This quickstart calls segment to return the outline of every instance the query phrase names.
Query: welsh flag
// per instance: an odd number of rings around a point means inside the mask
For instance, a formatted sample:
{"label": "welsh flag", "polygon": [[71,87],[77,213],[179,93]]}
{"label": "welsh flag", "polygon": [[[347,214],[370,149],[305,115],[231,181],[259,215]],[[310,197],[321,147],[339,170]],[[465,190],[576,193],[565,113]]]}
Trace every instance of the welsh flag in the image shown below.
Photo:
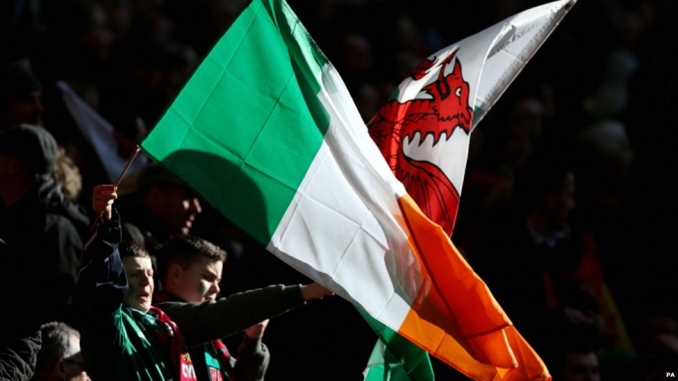
{"label": "welsh flag", "polygon": [[368,124],[369,132],[397,177],[425,214],[451,235],[456,217],[467,160],[470,137],[474,129],[549,36],[573,5],[576,0],[560,0],[524,11],[433,54],[421,62],[399,86],[389,101]]}
{"label": "welsh flag", "polygon": [[206,200],[280,259],[354,304],[372,320],[403,337],[472,378],[481,380],[550,378],[540,358],[522,338],[484,284],[453,245],[447,232],[423,213],[390,169],[371,137],[339,75],[283,0],[253,0],[216,45],[142,144],[143,151],[194,188]]}

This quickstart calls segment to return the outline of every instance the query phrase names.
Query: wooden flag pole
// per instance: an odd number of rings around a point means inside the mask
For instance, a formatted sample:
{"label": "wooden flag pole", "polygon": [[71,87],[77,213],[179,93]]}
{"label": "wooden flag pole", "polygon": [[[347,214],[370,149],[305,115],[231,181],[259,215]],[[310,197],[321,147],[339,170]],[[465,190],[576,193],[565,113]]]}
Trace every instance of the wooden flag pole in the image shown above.
{"label": "wooden flag pole", "polygon": [[[118,177],[114,185],[116,190],[123,178],[140,151],[139,145],[138,144],[134,153],[128,161]],[[98,215],[91,228],[91,231],[94,231],[103,218],[103,213]]]}

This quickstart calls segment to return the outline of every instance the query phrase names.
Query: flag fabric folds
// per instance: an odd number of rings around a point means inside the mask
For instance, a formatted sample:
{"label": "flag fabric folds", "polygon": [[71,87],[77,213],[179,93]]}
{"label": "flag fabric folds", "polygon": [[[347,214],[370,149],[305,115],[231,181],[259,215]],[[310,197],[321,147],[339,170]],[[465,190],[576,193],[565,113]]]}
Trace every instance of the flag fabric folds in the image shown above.
{"label": "flag fabric folds", "polygon": [[377,335],[377,341],[363,373],[364,381],[433,381],[435,377],[430,358],[427,352],[373,318],[362,309],[358,308],[359,311]]}
{"label": "flag fabric folds", "polygon": [[283,0],[253,0],[207,56],[141,146],[145,152],[195,189],[201,196],[280,259],[357,306],[370,317],[474,379],[548,379],[546,367],[513,326],[487,288],[455,248],[445,230],[425,216],[390,169],[371,137],[339,75]]}
{"label": "flag fabric folds", "polygon": [[[391,339],[383,340],[378,340],[372,353],[368,361],[364,376],[364,381],[395,381],[406,380],[421,381],[433,379],[431,364],[427,353],[401,336],[394,333]],[[403,354],[401,350],[398,354],[391,350],[392,347],[403,348],[408,351]]]}

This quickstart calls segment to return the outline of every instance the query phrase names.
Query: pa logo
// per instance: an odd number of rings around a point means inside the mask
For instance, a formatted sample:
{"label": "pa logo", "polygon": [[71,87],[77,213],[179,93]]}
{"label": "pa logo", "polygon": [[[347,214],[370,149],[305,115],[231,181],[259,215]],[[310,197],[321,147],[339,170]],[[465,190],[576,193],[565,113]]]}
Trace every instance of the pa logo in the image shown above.
{"label": "pa logo", "polygon": [[666,378],[674,378],[676,377],[674,372],[666,372],[665,375]]}

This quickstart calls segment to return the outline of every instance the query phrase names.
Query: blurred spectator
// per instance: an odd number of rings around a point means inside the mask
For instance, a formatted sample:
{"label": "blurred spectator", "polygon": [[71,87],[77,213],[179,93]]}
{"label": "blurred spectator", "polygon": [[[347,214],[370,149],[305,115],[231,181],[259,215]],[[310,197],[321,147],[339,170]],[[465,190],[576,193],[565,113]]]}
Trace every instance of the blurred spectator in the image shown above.
{"label": "blurred spectator", "polygon": [[[0,95],[0,131],[5,129],[23,124],[33,125],[47,128],[50,134],[57,139],[59,147],[56,163],[52,175],[62,187],[65,195],[74,202],[78,200],[82,187],[82,177],[78,166],[70,155],[65,150],[70,147],[62,145],[57,136],[47,126],[43,126],[43,116],[45,109],[43,102],[43,87],[41,83],[32,71],[30,59],[26,58],[22,63],[15,63],[4,66],[0,78],[8,85],[2,88]],[[59,126],[64,128],[64,123]]]}
{"label": "blurred spectator", "polygon": [[132,15],[131,8],[131,0],[99,0],[106,15],[108,29],[112,39],[112,43],[114,44],[124,39],[129,33],[131,26],[131,19]]}
{"label": "blurred spectator", "polygon": [[[6,345],[13,348],[11,358],[21,358],[26,365],[16,367],[14,379],[23,379],[17,373],[30,377],[39,345],[39,328],[41,324],[55,319],[77,323],[77,313],[71,305],[71,298],[82,253],[81,235],[88,230],[88,219],[75,204],[68,201],[51,175],[56,163],[58,153],[56,143],[50,134],[39,126],[21,125],[0,132],[0,239],[4,241],[0,267],[6,270],[6,274],[0,280],[0,299],[8,305],[18,306],[5,314],[0,343],[0,349],[4,349]],[[33,274],[40,282],[25,282],[25,274]]]}
{"label": "blurred spectator", "polygon": [[575,180],[574,174],[564,160],[550,153],[536,156],[517,171],[513,192],[513,202],[510,206],[487,217],[482,228],[469,249],[469,255],[476,270],[485,281],[516,326],[529,342],[539,350],[547,349],[554,333],[552,324],[562,320],[569,324],[586,328],[591,335],[602,337],[609,334],[605,329],[598,302],[602,296],[601,285],[603,281],[595,250],[595,244],[588,235],[582,235],[577,226],[570,223],[570,214],[574,208]]}
{"label": "blurred spectator", "polygon": [[564,357],[564,363],[562,373],[562,381],[601,381],[599,363],[597,355],[594,351],[581,352],[573,351],[572,352],[566,353]]}
{"label": "blurred spectator", "polygon": [[142,169],[138,175],[134,192],[121,198],[119,202],[120,209],[123,214],[123,229],[125,238],[139,244],[147,250],[151,255],[156,256],[163,244],[173,235],[184,235],[189,233],[198,214],[202,212],[200,197],[185,183],[156,163],[151,163]]}
{"label": "blurred spectator", "polygon": [[[3,318],[9,328],[4,328],[0,333],[0,379],[7,380],[27,381],[33,376],[36,366],[38,353],[41,347],[41,334],[38,324],[22,324],[34,311],[22,308],[11,308],[4,313]],[[0,268],[7,269],[11,271],[22,269],[14,267],[13,258],[14,253],[10,252],[4,240],[0,236]],[[0,298],[4,301],[11,302],[14,293],[22,292],[17,287],[11,288],[4,288],[6,283],[0,280]],[[27,296],[24,292],[23,297]]]}
{"label": "blurred spectator", "polygon": [[[23,324],[36,324],[54,320],[71,322],[70,300],[81,259],[83,241],[89,233],[89,219],[81,207],[67,198],[59,185],[52,177],[58,154],[56,142],[50,134],[41,127],[22,125],[4,131],[0,136],[0,202],[0,235],[6,242],[11,255],[9,268],[14,269],[10,272],[8,289],[15,290],[16,295],[8,296],[8,300],[29,297],[33,302],[27,308],[34,312]],[[13,278],[28,272],[40,278],[42,282],[26,285]]]}
{"label": "blurred spectator", "polygon": [[80,130],[65,106],[62,92],[56,83],[63,81],[73,86],[82,98],[95,105],[99,102],[100,97],[99,86],[100,82],[111,75],[110,63],[113,50],[113,38],[109,29],[108,14],[99,1],[61,0],[59,1],[41,2],[41,14],[45,27],[35,31],[36,35],[34,46],[29,55],[35,74],[43,84],[44,126],[64,149],[65,154],[69,159],[59,160],[61,178],[67,174],[74,175],[76,166],[80,174],[80,189],[75,188],[75,181],[65,179],[63,183],[69,194],[85,205],[89,204],[89,192],[81,192],[82,187],[87,187],[106,175],[88,138]]}
{"label": "blurred spectator", "polygon": [[145,137],[149,129],[156,124],[171,101],[193,70],[198,60],[197,52],[191,47],[168,39],[142,36],[130,36],[116,45],[115,56],[108,61],[107,74],[97,84],[100,92],[99,113],[114,126],[117,132],[133,147]]}
{"label": "blurred spectator", "polygon": [[613,292],[617,295],[620,308],[625,314],[635,313],[637,304],[632,300],[642,282],[638,279],[629,280],[628,274],[636,265],[633,257],[639,253],[648,251],[643,232],[643,223],[637,219],[631,211],[637,201],[631,191],[631,174],[635,167],[635,152],[632,146],[624,124],[618,120],[607,118],[581,129],[576,133],[575,164],[574,168],[578,182],[577,207],[573,214],[573,218],[580,227],[594,234],[600,257],[604,264],[604,271]]}
{"label": "blurred spectator", "polygon": [[57,80],[65,80],[78,79],[95,83],[104,73],[103,64],[111,56],[113,39],[108,26],[107,15],[99,1],[68,0],[66,1],[42,2],[45,7],[43,15],[47,28],[39,36],[36,48],[31,58],[34,64],[35,71],[46,86],[53,86]]}
{"label": "blurred spectator", "polygon": [[23,123],[38,125],[42,125],[42,116],[44,109],[42,101],[42,85],[36,77],[24,67],[17,64],[7,64],[2,67],[2,73],[0,73],[0,81],[3,85],[0,88],[0,130],[5,129]]}
{"label": "blurred spectator", "polygon": [[512,192],[515,174],[531,157],[542,141],[554,106],[549,94],[549,85],[522,80],[514,84],[507,90],[506,99],[492,109],[483,122],[472,132],[468,168],[462,191],[459,209],[458,222],[453,233],[455,242],[463,248],[470,243],[482,219],[511,203]]}
{"label": "blurred spectator", "polygon": [[[8,84],[2,88],[0,96],[0,131],[25,123],[42,127],[44,107],[42,101],[42,85],[32,72],[19,64],[9,64],[3,68],[3,72],[0,76],[0,82]],[[55,178],[62,186],[67,196],[74,201],[78,199],[82,186],[82,178],[78,167],[72,158],[68,156],[64,148],[60,147],[54,172]]]}
{"label": "blurred spectator", "polygon": [[579,131],[578,138],[581,145],[580,157],[582,168],[580,172],[580,182],[588,188],[581,187],[591,199],[586,202],[594,205],[598,204],[600,208],[609,212],[618,210],[623,198],[626,185],[631,173],[634,157],[634,153],[624,124],[617,120],[605,119]]}
{"label": "blurred spectator", "polygon": [[552,375],[554,381],[597,381],[606,380],[607,378],[601,376],[601,367],[596,344],[592,342],[580,333],[576,331],[569,330],[568,332],[574,336],[567,338],[564,335],[562,340],[556,343],[557,349],[554,349],[553,354],[546,357],[547,365]]}
{"label": "blurred spectator", "polygon": [[30,381],[91,381],[87,375],[80,349],[80,333],[76,330],[63,322],[51,322],[42,325],[41,329],[42,337],[42,345],[38,357],[35,375]]}
{"label": "blurred spectator", "polygon": [[652,380],[666,379],[666,372],[674,372],[678,363],[678,316],[674,302],[657,297],[644,305],[642,316],[639,317],[638,322],[633,331],[638,356],[637,360],[629,374],[634,379],[651,381]]}

